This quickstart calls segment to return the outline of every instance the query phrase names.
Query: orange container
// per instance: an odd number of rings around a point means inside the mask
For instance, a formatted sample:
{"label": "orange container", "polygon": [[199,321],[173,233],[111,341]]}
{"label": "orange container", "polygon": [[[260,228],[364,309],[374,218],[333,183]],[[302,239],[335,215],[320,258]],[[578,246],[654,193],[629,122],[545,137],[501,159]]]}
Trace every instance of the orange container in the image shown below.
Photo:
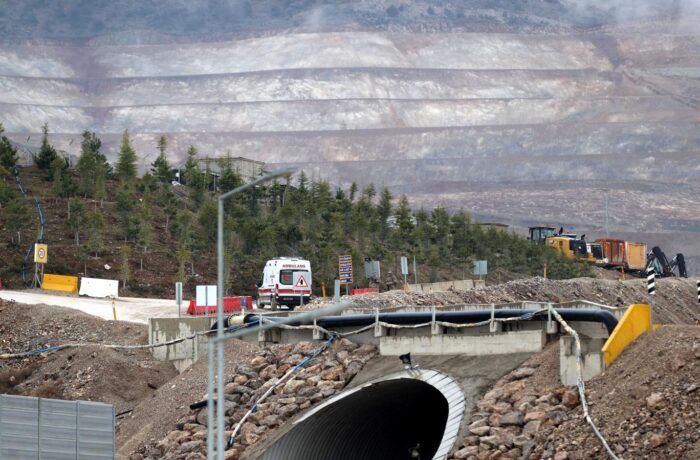
{"label": "orange container", "polygon": [[647,248],[646,244],[637,242],[626,241],[625,244],[626,260],[625,267],[630,270],[644,270],[646,266],[646,262]]}
{"label": "orange container", "polygon": [[599,239],[595,242],[600,244],[603,250],[604,257],[608,259],[608,266],[624,266],[626,257],[625,254],[626,245],[624,240],[612,239]]}

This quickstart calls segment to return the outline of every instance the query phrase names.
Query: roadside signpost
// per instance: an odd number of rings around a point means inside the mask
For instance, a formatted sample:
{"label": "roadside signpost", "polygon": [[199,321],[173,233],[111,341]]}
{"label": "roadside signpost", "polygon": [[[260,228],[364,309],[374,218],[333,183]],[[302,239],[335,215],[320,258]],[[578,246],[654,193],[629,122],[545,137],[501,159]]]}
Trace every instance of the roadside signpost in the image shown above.
{"label": "roadside signpost", "polygon": [[654,300],[656,289],[655,284],[656,272],[653,266],[648,267],[646,272],[647,276],[647,289],[650,299],[650,321],[653,332],[654,306]]}
{"label": "roadside signpost", "polygon": [[408,265],[408,261],[407,257],[403,256],[402,256],[400,260],[401,262],[401,272],[404,278],[404,289],[407,289],[407,285]]}
{"label": "roadside signpost", "polygon": [[473,273],[474,275],[478,275],[480,280],[482,279],[482,276],[486,276],[488,272],[487,267],[487,261],[485,260],[478,260],[473,262]]}
{"label": "roadside signpost", "polygon": [[352,255],[340,255],[338,258],[339,274],[339,278],[340,284],[346,285],[346,294],[349,294],[349,287],[353,282],[353,272]]}
{"label": "roadside signpost", "polygon": [[341,284],[353,284],[353,274],[352,255],[340,255],[338,259],[339,261],[339,279]]}
{"label": "roadside signpost", "polygon": [[41,287],[43,280],[44,266],[48,261],[48,244],[36,243],[34,245],[34,253],[35,271],[34,278],[32,282],[32,287]]}
{"label": "roadside signpost", "polygon": [[175,290],[176,298],[176,303],[178,307],[178,317],[182,316],[181,315],[181,308],[183,293],[183,286],[182,282],[176,282]]}

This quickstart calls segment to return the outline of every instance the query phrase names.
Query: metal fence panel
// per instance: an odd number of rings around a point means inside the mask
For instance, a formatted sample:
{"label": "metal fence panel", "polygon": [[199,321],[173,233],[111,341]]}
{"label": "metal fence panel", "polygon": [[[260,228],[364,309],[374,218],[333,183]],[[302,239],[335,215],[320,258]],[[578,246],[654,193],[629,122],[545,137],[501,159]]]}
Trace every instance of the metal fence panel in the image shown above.
{"label": "metal fence panel", "polygon": [[114,459],[114,417],[113,406],[94,402],[78,401],[78,447],[79,445],[78,459]]}
{"label": "metal fence panel", "polygon": [[77,402],[67,401],[40,399],[40,410],[39,423],[41,460],[72,460],[77,458]]}
{"label": "metal fence panel", "polygon": [[38,458],[38,443],[39,439],[38,418],[38,399],[4,395],[0,397],[0,459],[34,460]]}
{"label": "metal fence panel", "polygon": [[5,460],[52,460],[113,459],[115,454],[114,419],[113,406],[101,403],[82,401],[62,401],[18,396],[0,395],[0,459]]}

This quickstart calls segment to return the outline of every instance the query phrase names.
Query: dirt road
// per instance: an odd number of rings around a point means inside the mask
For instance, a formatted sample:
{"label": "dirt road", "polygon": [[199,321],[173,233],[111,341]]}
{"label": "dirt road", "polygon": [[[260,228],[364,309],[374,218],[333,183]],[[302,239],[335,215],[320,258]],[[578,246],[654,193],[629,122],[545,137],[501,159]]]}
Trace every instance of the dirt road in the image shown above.
{"label": "dirt road", "polygon": [[[114,319],[112,299],[104,299],[81,297],[73,295],[50,294],[43,291],[35,290],[16,291],[8,290],[0,290],[0,299],[26,304],[35,305],[41,304],[74,309],[103,319],[110,320]],[[115,302],[118,320],[147,324],[149,317],[178,317],[178,309],[174,300],[164,299],[154,299],[119,297]],[[183,315],[186,308],[183,304]]]}

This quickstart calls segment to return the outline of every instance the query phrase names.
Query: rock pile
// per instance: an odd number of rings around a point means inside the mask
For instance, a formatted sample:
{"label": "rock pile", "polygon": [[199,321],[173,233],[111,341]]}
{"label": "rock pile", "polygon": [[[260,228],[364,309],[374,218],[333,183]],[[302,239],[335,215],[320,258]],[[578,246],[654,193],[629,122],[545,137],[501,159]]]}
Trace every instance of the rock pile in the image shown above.
{"label": "rock pile", "polygon": [[463,439],[464,446],[454,453],[453,459],[500,459],[538,458],[535,453],[539,444],[537,436],[551,427],[556,427],[569,418],[571,410],[579,405],[579,398],[575,390],[561,387],[553,389],[539,389],[530,384],[529,379],[538,370],[531,363],[515,370],[500,380],[477,404],[477,410],[471,417],[467,435]]}
{"label": "rock pile", "polygon": [[[237,459],[250,446],[256,444],[271,431],[296,414],[327,398],[331,397],[344,388],[350,381],[376,353],[376,347],[369,345],[358,346],[345,338],[336,341],[323,353],[312,360],[297,373],[277,387],[274,391],[243,424],[232,447],[226,451],[226,460]],[[234,377],[225,385],[226,438],[230,437],[233,430],[256,400],[296,364],[319,348],[319,343],[301,342],[294,345],[278,345],[263,349],[245,365],[236,366]],[[130,456],[131,460],[179,459],[184,460],[206,459],[207,411],[205,407],[193,410],[179,419],[176,429],[159,441],[142,447]]]}
{"label": "rock pile", "polygon": [[[642,336],[633,344],[602,374],[586,383],[586,396],[592,418],[612,449],[622,458],[675,459],[700,459],[700,374],[700,328],[696,326],[664,326],[652,334]],[[606,451],[584,419],[577,388],[558,386],[558,345],[552,344],[544,352],[532,357],[519,368],[502,378],[477,404],[477,410],[472,414],[462,443],[453,455],[454,459],[484,460],[488,459],[575,460],[607,458]]]}

